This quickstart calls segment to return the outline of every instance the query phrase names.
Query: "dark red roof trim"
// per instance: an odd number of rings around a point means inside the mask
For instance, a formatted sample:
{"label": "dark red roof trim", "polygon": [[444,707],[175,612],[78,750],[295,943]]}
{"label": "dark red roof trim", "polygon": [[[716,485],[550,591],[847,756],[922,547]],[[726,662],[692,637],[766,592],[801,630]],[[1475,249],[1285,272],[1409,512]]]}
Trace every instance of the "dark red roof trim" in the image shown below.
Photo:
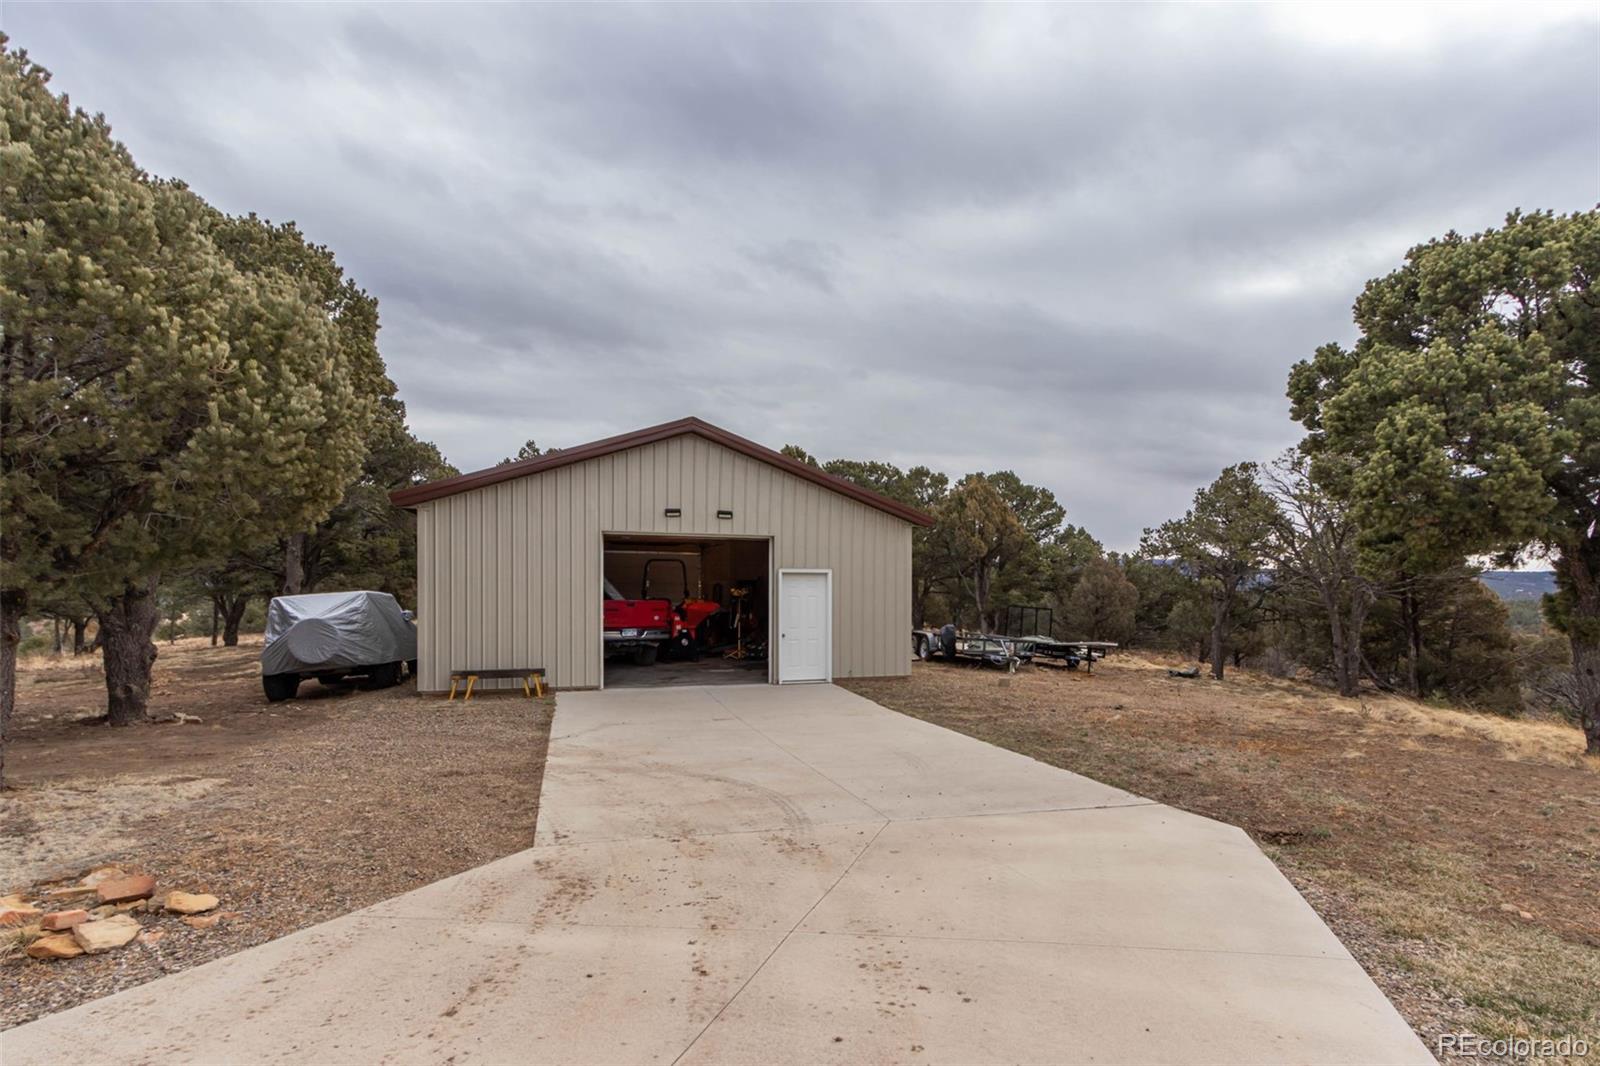
{"label": "dark red roof trim", "polygon": [[901,519],[921,526],[932,526],[933,518],[925,513],[693,417],[690,417],[516,462],[422,484],[390,493],[391,503],[409,509],[421,503],[607,455],[690,433],[748,456]]}

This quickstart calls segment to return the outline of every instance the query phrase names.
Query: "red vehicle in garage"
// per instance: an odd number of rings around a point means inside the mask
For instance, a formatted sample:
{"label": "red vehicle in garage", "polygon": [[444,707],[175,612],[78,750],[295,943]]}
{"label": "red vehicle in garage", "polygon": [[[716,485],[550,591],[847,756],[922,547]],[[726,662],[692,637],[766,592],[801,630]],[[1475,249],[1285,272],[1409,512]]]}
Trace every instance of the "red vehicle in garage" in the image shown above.
{"label": "red vehicle in garage", "polygon": [[[603,629],[606,655],[630,655],[640,666],[654,663],[665,647],[673,654],[687,658],[697,657],[709,636],[708,620],[723,610],[716,602],[688,596],[687,568],[681,559],[652,559],[645,566],[640,599],[626,599],[609,580],[604,580]],[[650,598],[651,573],[654,566],[679,566],[685,598],[676,606],[666,598]]]}

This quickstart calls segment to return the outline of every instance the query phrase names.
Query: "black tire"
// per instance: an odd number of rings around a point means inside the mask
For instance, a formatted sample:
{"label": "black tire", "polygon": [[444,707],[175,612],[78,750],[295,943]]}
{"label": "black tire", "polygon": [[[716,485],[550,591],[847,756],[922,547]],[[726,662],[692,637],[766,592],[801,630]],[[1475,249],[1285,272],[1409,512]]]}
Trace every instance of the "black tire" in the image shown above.
{"label": "black tire", "polygon": [[406,664],[408,677],[414,678],[417,676],[418,662],[416,659],[408,661]]}
{"label": "black tire", "polygon": [[645,666],[654,664],[657,660],[660,648],[654,644],[643,644],[634,649],[633,660],[636,665]]}
{"label": "black tire", "polygon": [[698,660],[700,653],[700,646],[693,632],[684,630],[672,638],[672,645],[675,658],[690,661]]}
{"label": "black tire", "polygon": [[914,641],[914,651],[916,656],[919,660],[926,661],[930,659],[929,643],[926,637],[918,635]]}
{"label": "black tire", "polygon": [[402,675],[402,663],[397,661],[375,667],[369,676],[370,684],[376,688],[383,688],[392,687],[400,683]]}
{"label": "black tire", "polygon": [[296,696],[300,678],[297,674],[287,673],[288,674],[263,675],[262,679],[265,696],[269,702],[279,702],[292,699]]}

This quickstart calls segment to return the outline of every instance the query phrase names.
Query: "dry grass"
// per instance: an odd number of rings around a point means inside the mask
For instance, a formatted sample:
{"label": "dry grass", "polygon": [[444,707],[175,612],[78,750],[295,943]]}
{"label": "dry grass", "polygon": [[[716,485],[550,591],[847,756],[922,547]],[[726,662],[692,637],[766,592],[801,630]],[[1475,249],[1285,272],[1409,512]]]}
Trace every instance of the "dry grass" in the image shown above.
{"label": "dry grass", "polygon": [[1247,828],[1337,932],[1432,1048],[1442,1033],[1468,1031],[1486,1037],[1584,1035],[1600,1047],[1600,762],[1584,758],[1581,732],[1555,723],[1516,721],[1378,695],[1348,700],[1304,684],[1238,673],[1223,682],[1171,679],[1161,658],[1121,655],[1098,667],[1092,678],[1046,667],[1026,669],[1013,678],[959,666],[919,663],[910,678],[846,682],[851,688],[888,706],[1155,799]]}
{"label": "dry grass", "polygon": [[93,864],[113,863],[155,875],[159,888],[209,892],[223,900],[224,923],[206,932],[189,928],[172,916],[136,916],[164,934],[157,943],[51,963],[27,959],[0,939],[0,1029],[272,939],[531,846],[553,701],[493,696],[466,704],[413,695],[410,685],[375,692],[304,684],[296,701],[267,705],[259,683],[259,640],[238,648],[212,648],[202,640],[160,645],[151,710],[161,715],[179,711],[201,720],[114,729],[95,719],[104,709],[104,681],[93,660],[34,658],[24,663],[7,769],[9,787],[0,799],[0,894],[78,875]]}

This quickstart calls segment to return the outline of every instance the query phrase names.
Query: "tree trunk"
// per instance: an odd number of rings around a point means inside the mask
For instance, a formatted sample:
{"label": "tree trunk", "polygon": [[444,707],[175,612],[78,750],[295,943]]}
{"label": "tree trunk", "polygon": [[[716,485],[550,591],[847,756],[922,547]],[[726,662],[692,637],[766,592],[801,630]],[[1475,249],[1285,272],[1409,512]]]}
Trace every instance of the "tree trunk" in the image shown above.
{"label": "tree trunk", "polygon": [[1358,695],[1364,660],[1362,652],[1362,633],[1366,617],[1372,605],[1374,597],[1367,592],[1355,591],[1351,593],[1348,619],[1345,628],[1345,659],[1340,685],[1341,695],[1353,696]]}
{"label": "tree trunk", "polygon": [[239,628],[250,599],[248,594],[239,594],[231,600],[224,600],[223,617],[224,624],[223,633],[223,644],[227,647],[237,647],[239,638]]}
{"label": "tree trunk", "polygon": [[[1570,639],[1572,653],[1576,695],[1580,720],[1586,739],[1586,755],[1600,758],[1600,640],[1584,640],[1575,632]],[[1591,624],[1600,624],[1600,618],[1590,618]]]}
{"label": "tree trunk", "polygon": [[992,579],[987,565],[980,562],[975,571],[974,578],[974,595],[978,629],[982,632],[989,632],[993,629],[988,616],[988,598]]}
{"label": "tree trunk", "polygon": [[160,620],[160,612],[155,593],[158,582],[151,579],[136,585],[131,585],[98,614],[108,697],[107,712],[110,723],[115,726],[129,725],[146,718],[151,682],[151,672],[157,653],[152,637]]}
{"label": "tree trunk", "polygon": [[1408,583],[1401,595],[1401,612],[1403,624],[1406,631],[1408,645],[1407,668],[1407,691],[1414,697],[1421,698],[1419,665],[1422,646],[1422,635],[1419,609],[1413,588]]}
{"label": "tree trunk", "polygon": [[72,619],[73,639],[73,655],[78,656],[84,654],[86,650],[86,632],[89,619],[86,617]]}
{"label": "tree trunk", "polygon": [[220,610],[219,605],[220,596],[213,594],[211,598],[211,611],[210,644],[213,648],[217,645],[219,637]]}
{"label": "tree trunk", "polygon": [[[1600,757],[1600,587],[1594,573],[1579,573],[1572,582],[1573,596],[1569,613],[1565,621],[1573,662],[1574,694],[1579,720],[1585,734],[1587,755]],[[1582,564],[1573,562],[1568,569],[1577,570]]]}
{"label": "tree trunk", "polygon": [[288,536],[285,547],[283,585],[281,594],[286,596],[300,594],[304,585],[305,576],[304,565],[304,554],[308,535],[302,532]]}
{"label": "tree trunk", "polygon": [[4,764],[6,743],[15,699],[17,650],[20,642],[20,625],[22,612],[26,605],[26,598],[20,590],[0,590],[0,789],[4,789]]}
{"label": "tree trunk", "polygon": [[1354,695],[1358,676],[1351,673],[1351,659],[1347,653],[1342,615],[1336,596],[1325,593],[1323,599],[1328,618],[1331,655],[1336,684],[1340,694],[1346,696]]}
{"label": "tree trunk", "polygon": [[1225,665],[1225,650],[1224,646],[1228,616],[1231,605],[1227,596],[1221,592],[1213,594],[1213,621],[1210,639],[1210,662],[1213,679],[1223,680]]}
{"label": "tree trunk", "polygon": [[1573,694],[1576,709],[1586,742],[1586,755],[1600,758],[1600,537],[1591,536],[1570,547],[1565,545],[1555,561],[1558,588],[1556,602],[1561,614],[1561,629],[1567,634],[1572,658]]}
{"label": "tree trunk", "polygon": [[60,657],[64,650],[64,633],[62,620],[58,617],[52,617],[52,652],[54,656]]}

